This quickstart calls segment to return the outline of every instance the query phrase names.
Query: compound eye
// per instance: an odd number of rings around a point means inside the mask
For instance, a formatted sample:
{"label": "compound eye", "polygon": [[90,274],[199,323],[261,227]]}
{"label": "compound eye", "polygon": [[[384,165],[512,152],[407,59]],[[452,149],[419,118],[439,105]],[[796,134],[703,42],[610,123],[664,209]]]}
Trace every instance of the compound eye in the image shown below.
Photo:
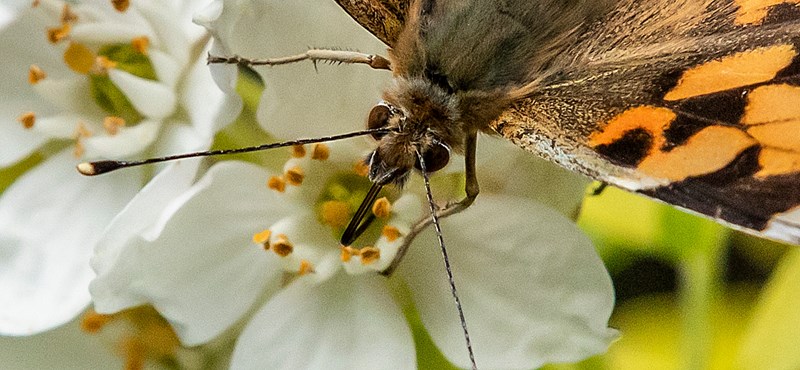
{"label": "compound eye", "polygon": [[[375,105],[371,110],[368,117],[367,124],[367,129],[374,129],[386,127],[388,125],[391,114],[389,107],[385,105]],[[371,136],[376,140],[380,140],[383,136],[387,135],[384,133],[373,133]]]}
{"label": "compound eye", "polygon": [[[422,153],[423,161],[424,159],[427,172],[430,173],[437,171],[443,168],[448,164],[450,155],[450,148],[445,144],[437,142],[426,151]],[[414,166],[421,171],[421,167],[418,161]]]}

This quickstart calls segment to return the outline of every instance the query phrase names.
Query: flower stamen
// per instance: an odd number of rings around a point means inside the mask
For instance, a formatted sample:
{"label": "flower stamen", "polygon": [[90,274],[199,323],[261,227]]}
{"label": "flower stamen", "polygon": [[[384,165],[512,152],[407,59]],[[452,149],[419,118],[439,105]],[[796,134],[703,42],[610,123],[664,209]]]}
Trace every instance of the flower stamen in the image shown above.
{"label": "flower stamen", "polygon": [[367,265],[375,262],[380,259],[380,250],[375,247],[365,247],[360,249],[359,253],[361,260],[362,265]]}
{"label": "flower stamen", "polygon": [[17,120],[22,124],[25,129],[30,129],[34,126],[36,118],[34,112],[26,112],[19,116]]}
{"label": "flower stamen", "polygon": [[47,38],[50,43],[55,44],[59,42],[68,37],[71,30],[71,25],[67,23],[64,23],[57,27],[47,28]]}
{"label": "flower stamen", "polygon": [[78,18],[77,14],[73,12],[69,4],[65,3],[62,9],[62,14],[61,12],[60,20],[62,24],[68,24],[76,22]]}
{"label": "flower stamen", "polygon": [[113,319],[113,315],[108,315],[100,314],[95,311],[90,309],[89,311],[85,313],[81,319],[80,326],[81,330],[87,333],[91,334],[95,334],[102,330],[104,326],[108,323]]}
{"label": "flower stamen", "polygon": [[99,75],[103,75],[107,74],[108,70],[115,68],[117,66],[117,62],[111,60],[107,57],[102,55],[96,57],[93,65],[91,70],[93,74]]}
{"label": "flower stamen", "polygon": [[382,230],[381,234],[385,237],[387,241],[392,242],[393,242],[399,238],[400,238],[401,234],[398,228],[390,225],[385,225]]}
{"label": "flower stamen", "polygon": [[362,161],[358,161],[354,166],[353,169],[356,174],[362,177],[367,177],[367,176],[369,172],[369,168],[368,164]]}
{"label": "flower stamen", "polygon": [[305,145],[296,145],[292,146],[292,152],[291,156],[294,158],[303,158],[306,154],[306,150],[304,146]]}
{"label": "flower stamen", "polygon": [[380,218],[384,218],[388,217],[391,213],[392,206],[390,202],[385,196],[376,200],[372,207],[372,212],[376,217]]}
{"label": "flower stamen", "polygon": [[283,177],[279,176],[273,176],[268,180],[267,185],[268,188],[281,193],[285,191],[286,186],[286,182]]}
{"label": "flower stamen", "polygon": [[300,262],[300,266],[298,272],[299,275],[305,275],[309,273],[314,273],[315,271],[312,263],[306,259],[302,259]]}
{"label": "flower stamen", "polygon": [[341,252],[340,257],[341,261],[346,263],[350,261],[354,255],[358,255],[358,251],[353,248],[349,246],[341,246],[340,248]]}
{"label": "flower stamen", "polygon": [[279,234],[276,241],[271,244],[273,252],[282,257],[285,257],[292,253],[294,248],[293,244],[289,241],[287,236],[284,234]]}
{"label": "flower stamen", "polygon": [[111,2],[114,8],[119,12],[124,12],[128,9],[130,5],[130,1],[128,0],[112,0]]}
{"label": "flower stamen", "polygon": [[262,231],[253,235],[252,239],[254,243],[261,245],[264,249],[265,250],[269,250],[270,246],[270,244],[269,240],[272,233],[270,229],[266,229]]}
{"label": "flower stamen", "polygon": [[328,159],[330,154],[330,149],[326,144],[322,143],[318,143],[313,146],[311,158],[314,160],[318,160],[323,161]]}
{"label": "flower stamen", "polygon": [[149,47],[150,43],[149,39],[145,36],[142,36],[131,39],[131,44],[134,49],[141,54],[146,55],[148,54]]}
{"label": "flower stamen", "polygon": [[287,170],[284,175],[287,183],[294,186],[298,186],[301,185],[304,179],[304,171],[298,165]]}
{"label": "flower stamen", "polygon": [[118,133],[120,128],[125,126],[127,124],[123,118],[115,116],[108,116],[104,118],[103,125],[105,130],[109,135],[113,136]]}
{"label": "flower stamen", "polygon": [[33,85],[44,79],[47,75],[46,74],[41,68],[36,65],[31,65],[29,68],[28,80],[31,85]]}

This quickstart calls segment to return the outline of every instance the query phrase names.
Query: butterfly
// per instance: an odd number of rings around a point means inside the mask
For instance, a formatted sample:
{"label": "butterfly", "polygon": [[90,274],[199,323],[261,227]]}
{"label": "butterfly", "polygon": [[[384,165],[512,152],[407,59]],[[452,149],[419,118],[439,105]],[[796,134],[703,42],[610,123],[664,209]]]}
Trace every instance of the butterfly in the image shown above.
{"label": "butterfly", "polygon": [[[596,180],[645,195],[712,218],[737,229],[784,242],[800,245],[800,0],[670,0],[568,1],[336,0],[352,18],[389,46],[389,59],[396,83],[385,93],[389,107],[372,109],[370,127],[387,126],[394,115],[406,120],[445,122],[434,126],[423,149],[433,164],[440,164],[452,146],[470,155],[471,136],[475,131],[503,136],[523,149]],[[376,176],[413,165],[413,156],[397,154],[397,142],[390,151],[375,150],[380,159],[372,166]]]}

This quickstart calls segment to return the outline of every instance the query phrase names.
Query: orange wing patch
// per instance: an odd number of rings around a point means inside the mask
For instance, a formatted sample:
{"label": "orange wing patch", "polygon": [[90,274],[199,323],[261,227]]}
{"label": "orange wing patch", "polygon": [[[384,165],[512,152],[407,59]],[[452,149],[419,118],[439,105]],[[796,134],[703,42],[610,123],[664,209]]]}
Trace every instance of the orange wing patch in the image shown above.
{"label": "orange wing patch", "polygon": [[792,45],[778,45],[769,47],[756,49],[732,55],[719,60],[711,61],[684,72],[676,86],[663,97],[665,101],[675,101],[697,96],[719,92],[768,81],[774,78],[778,72],[790,65],[797,53]]}
{"label": "orange wing patch", "polygon": [[736,0],[735,2],[739,7],[739,8],[736,14],[735,24],[740,25],[750,24],[751,25],[757,25],[762,23],[767,16],[770,8],[782,4],[800,4],[800,0]]}
{"label": "orange wing patch", "polygon": [[748,148],[756,144],[755,140],[739,129],[721,126],[710,126],[702,130],[693,136],[684,144],[670,151],[657,150],[644,158],[637,168],[644,173],[652,177],[666,179],[672,181],[682,181],[689,177],[703,175],[715,172],[725,167]]}
{"label": "orange wing patch", "polygon": [[653,146],[663,146],[663,132],[668,126],[677,116],[673,111],[667,108],[663,108],[647,106],[642,106],[630,109],[612,119],[605,127],[603,131],[596,133],[590,137],[589,146],[596,147],[602,145],[609,145],[623,138],[627,133],[637,129],[642,129],[648,132],[656,141]]}

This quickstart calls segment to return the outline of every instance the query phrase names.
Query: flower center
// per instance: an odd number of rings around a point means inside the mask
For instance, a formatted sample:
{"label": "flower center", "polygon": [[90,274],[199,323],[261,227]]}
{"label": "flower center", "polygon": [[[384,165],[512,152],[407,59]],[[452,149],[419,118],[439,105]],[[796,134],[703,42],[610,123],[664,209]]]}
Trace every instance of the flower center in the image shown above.
{"label": "flower center", "polygon": [[[321,229],[316,225],[309,227],[307,218],[297,221],[291,216],[253,235],[252,241],[285,261],[286,271],[302,275],[315,271],[321,260],[331,257],[331,247],[339,247],[338,260],[346,266],[352,265],[377,266],[384,256],[374,243],[382,238],[391,243],[401,237],[401,231],[396,227],[388,224],[393,214],[392,202],[398,198],[394,191],[385,188],[374,202],[364,218],[365,229],[358,240],[361,244],[357,246],[340,246],[339,239],[367,195],[372,184],[362,172],[363,165],[345,166],[331,162],[321,166],[317,162],[327,160],[331,150],[324,144],[315,144],[309,147],[297,146],[292,149],[292,156],[282,175],[274,176],[267,181],[267,187],[281,195],[291,190],[316,192],[316,197],[295,196],[291,199],[309,202],[307,207],[311,208],[316,222],[328,231],[329,237],[318,238],[304,234]],[[313,190],[306,182],[315,184]],[[315,240],[311,244],[305,240]]]}
{"label": "flower center", "polygon": [[[72,37],[73,32],[83,19],[95,19],[97,14],[85,14],[73,10],[69,3],[58,1],[45,1],[34,4],[45,12],[56,16],[58,24],[46,29],[45,36],[53,47],[63,51],[63,63],[75,74],[84,76],[88,81],[88,92],[85,98],[90,98],[107,115],[96,122],[75,121],[72,137],[76,145],[74,153],[78,158],[83,155],[82,140],[101,132],[113,137],[124,127],[134,126],[145,118],[144,114],[137,110],[123,91],[109,76],[109,71],[114,70],[124,71],[133,76],[146,80],[157,80],[156,71],[149,57],[150,40],[145,36],[134,37],[127,43],[112,43],[100,45],[91,45],[77,40]],[[34,64],[28,68],[28,80],[31,85],[36,85],[48,78],[48,72]],[[34,110],[20,113],[18,120],[25,129],[32,129],[36,126],[37,116]],[[46,126],[43,130],[61,138],[68,138],[63,133],[69,129]],[[41,87],[40,95],[47,99],[49,86]],[[122,12],[128,7],[115,5],[117,11]],[[80,95],[80,90],[73,93]]]}

